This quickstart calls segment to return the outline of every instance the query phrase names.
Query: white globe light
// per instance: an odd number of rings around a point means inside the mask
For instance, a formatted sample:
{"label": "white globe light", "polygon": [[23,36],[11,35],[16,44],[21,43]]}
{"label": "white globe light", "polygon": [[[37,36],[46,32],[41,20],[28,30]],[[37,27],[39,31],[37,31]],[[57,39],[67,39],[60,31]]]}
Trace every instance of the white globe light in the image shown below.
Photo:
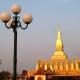
{"label": "white globe light", "polygon": [[18,5],[16,4],[12,6],[11,11],[15,14],[19,14],[21,11],[21,7]]}
{"label": "white globe light", "polygon": [[23,22],[26,24],[30,24],[32,21],[32,16],[29,14],[27,14],[23,16]]}
{"label": "white globe light", "polygon": [[4,12],[0,14],[0,20],[4,22],[9,22],[11,18],[10,14],[8,12]]}

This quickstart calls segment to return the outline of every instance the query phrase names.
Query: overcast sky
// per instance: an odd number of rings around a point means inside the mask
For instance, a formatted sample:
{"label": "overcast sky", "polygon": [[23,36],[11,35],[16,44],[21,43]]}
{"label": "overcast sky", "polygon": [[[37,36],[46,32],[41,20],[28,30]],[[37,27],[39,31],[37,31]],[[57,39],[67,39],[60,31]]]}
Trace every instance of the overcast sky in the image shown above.
{"label": "overcast sky", "polygon": [[[5,11],[9,11],[11,14],[12,17],[13,15],[10,11],[12,5],[17,4],[19,4],[22,8],[22,10],[20,14],[21,18],[21,22],[22,20],[22,16],[26,13],[28,13],[32,14],[33,18],[33,21],[26,30],[21,30],[19,27],[18,32],[18,68],[18,72],[20,72],[24,69],[31,69],[35,68],[36,64],[36,61],[39,59],[50,59],[55,50],[55,45],[57,33],[58,28],[61,32],[61,34],[63,41],[65,53],[67,54],[69,58],[73,59],[74,57],[74,60],[76,56],[79,56],[80,58],[80,0],[5,0],[0,0],[0,13]],[[0,66],[0,71],[5,70],[7,70],[11,72],[13,71],[13,42],[14,38],[12,29],[9,30],[5,28],[4,24],[1,21],[0,23],[0,58],[2,63]],[[23,22],[22,22],[22,26],[25,26]]]}

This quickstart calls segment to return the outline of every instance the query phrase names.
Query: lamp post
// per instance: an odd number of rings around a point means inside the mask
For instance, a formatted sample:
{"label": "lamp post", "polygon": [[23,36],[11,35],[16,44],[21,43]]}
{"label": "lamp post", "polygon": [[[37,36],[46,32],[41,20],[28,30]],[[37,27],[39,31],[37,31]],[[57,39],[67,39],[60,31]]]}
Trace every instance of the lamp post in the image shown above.
{"label": "lamp post", "polygon": [[23,28],[20,21],[20,17],[18,15],[21,11],[21,7],[18,5],[13,5],[11,9],[11,10],[14,15],[11,22],[9,26],[7,24],[11,19],[11,17],[9,13],[7,12],[3,12],[0,16],[0,20],[5,23],[5,25],[7,29],[11,29],[12,27],[14,34],[14,51],[13,64],[13,80],[16,80],[17,74],[17,28],[19,28],[19,27],[24,30],[25,29],[28,27],[28,23],[29,25],[32,21],[32,16],[30,15],[24,15],[23,18],[23,22],[27,25],[24,27]]}

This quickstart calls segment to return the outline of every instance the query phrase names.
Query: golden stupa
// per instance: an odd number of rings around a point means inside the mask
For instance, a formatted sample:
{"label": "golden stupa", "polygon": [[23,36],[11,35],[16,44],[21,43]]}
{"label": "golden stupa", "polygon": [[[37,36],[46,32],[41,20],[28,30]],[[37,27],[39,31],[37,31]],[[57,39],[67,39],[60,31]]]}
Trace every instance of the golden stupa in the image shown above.
{"label": "golden stupa", "polygon": [[[65,53],[63,48],[63,44],[61,36],[61,32],[59,31],[58,31],[56,43],[56,49],[54,53],[53,54],[50,59],[46,60],[38,60],[37,62],[36,69],[32,70],[31,69],[28,73],[29,76],[34,76],[34,80],[40,80],[38,79],[43,80],[53,80],[52,77],[55,76],[80,76],[80,61],[77,57],[75,60],[76,61],[68,59],[68,57]],[[47,78],[48,75],[50,75],[50,79]]]}
{"label": "golden stupa", "polygon": [[[61,32],[59,31],[58,31],[56,43],[56,47],[55,51],[52,55],[50,59],[46,60],[38,60],[36,66],[36,68],[32,70],[28,70],[26,75],[26,71],[22,71],[24,72],[20,75],[18,80],[76,80],[80,80],[80,59],[77,58],[77,56],[75,60],[71,60],[67,58],[69,57],[65,54],[63,47],[63,44],[61,36]],[[58,77],[60,78],[59,75],[60,77],[61,75],[61,79],[57,79],[59,78]],[[66,76],[66,79],[63,79],[63,76],[65,78]]]}
{"label": "golden stupa", "polygon": [[56,50],[53,54],[51,58],[53,61],[57,60],[57,62],[64,62],[65,64],[65,61],[68,61],[68,58],[63,49],[63,43],[61,38],[61,34],[59,30],[58,33],[56,43]]}

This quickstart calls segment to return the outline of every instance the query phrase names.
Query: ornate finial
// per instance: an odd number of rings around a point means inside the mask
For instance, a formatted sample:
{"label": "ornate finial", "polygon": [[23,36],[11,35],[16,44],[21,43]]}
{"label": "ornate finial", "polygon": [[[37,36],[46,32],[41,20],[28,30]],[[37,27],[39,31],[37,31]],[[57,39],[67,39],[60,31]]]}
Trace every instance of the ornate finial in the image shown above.
{"label": "ornate finial", "polygon": [[36,70],[39,70],[41,65],[41,61],[39,59],[36,66]]}
{"label": "ornate finial", "polygon": [[80,70],[79,69],[78,57],[76,57],[76,70]]}
{"label": "ornate finial", "polygon": [[61,34],[59,30],[58,31],[58,38],[62,37],[61,36]]}
{"label": "ornate finial", "polygon": [[75,61],[71,60],[71,70],[75,69],[74,68],[74,62]]}
{"label": "ornate finial", "polygon": [[56,50],[60,51],[61,50],[62,51],[63,50],[63,46],[62,42],[61,35],[60,31],[58,29],[58,33],[56,43]]}

